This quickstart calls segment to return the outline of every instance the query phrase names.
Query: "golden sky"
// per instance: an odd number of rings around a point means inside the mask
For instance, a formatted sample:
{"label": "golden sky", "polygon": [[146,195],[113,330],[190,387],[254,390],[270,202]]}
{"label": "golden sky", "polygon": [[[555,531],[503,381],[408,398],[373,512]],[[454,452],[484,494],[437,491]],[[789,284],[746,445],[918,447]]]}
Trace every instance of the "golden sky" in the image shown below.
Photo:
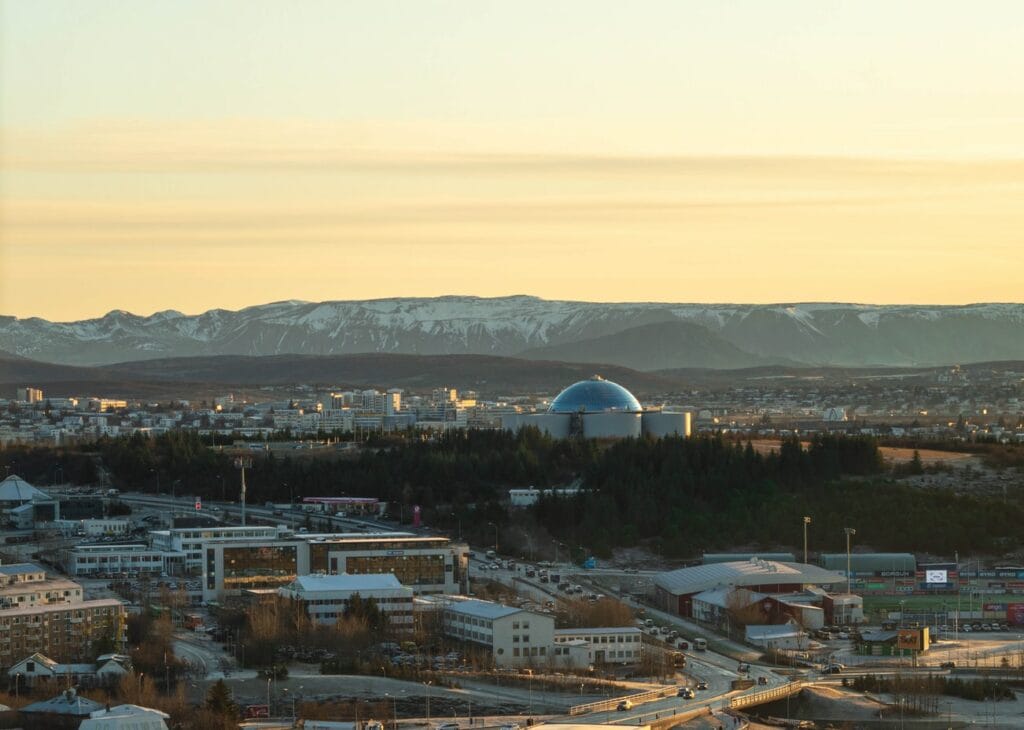
{"label": "golden sky", "polygon": [[1024,55],[1019,40],[1024,4],[984,2],[985,12],[962,3],[800,2],[497,3],[77,2],[0,2],[0,314],[71,320],[122,308],[142,314],[170,308],[191,312],[287,299],[317,300],[453,294],[532,294],[557,299],[762,302],[789,301],[928,302],[1021,301],[1024,283]]}

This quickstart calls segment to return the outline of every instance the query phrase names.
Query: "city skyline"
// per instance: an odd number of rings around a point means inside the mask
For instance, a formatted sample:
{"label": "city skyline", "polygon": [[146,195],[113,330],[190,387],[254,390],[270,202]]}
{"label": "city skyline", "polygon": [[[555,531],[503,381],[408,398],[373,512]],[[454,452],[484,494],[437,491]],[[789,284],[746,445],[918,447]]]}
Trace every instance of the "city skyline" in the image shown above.
{"label": "city skyline", "polygon": [[1024,99],[1012,82],[1024,73],[1015,32],[1024,9],[1006,1],[978,14],[957,3],[916,3],[648,4],[636,10],[611,3],[503,4],[426,3],[389,8],[373,4],[193,3],[137,4],[50,2],[0,4],[0,314],[68,322],[122,309],[144,315],[170,308],[190,313],[283,300],[353,300],[408,296],[528,294],[558,300],[768,303],[820,301],[943,304],[1019,300],[1024,191]]}

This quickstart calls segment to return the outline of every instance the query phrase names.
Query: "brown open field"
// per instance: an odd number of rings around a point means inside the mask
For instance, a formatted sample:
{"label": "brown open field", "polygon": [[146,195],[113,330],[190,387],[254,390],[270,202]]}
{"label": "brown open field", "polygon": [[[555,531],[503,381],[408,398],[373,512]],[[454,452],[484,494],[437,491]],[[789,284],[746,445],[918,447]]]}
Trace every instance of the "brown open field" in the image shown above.
{"label": "brown open field", "polygon": [[[919,450],[922,463],[927,464],[942,462],[952,463],[963,462],[975,458],[974,454],[924,449]],[[913,456],[913,449],[890,447],[883,446],[878,448],[887,462],[900,463],[909,462]],[[780,441],[776,440],[756,440],[751,443],[758,453],[766,453],[779,449]],[[800,444],[805,448],[809,445],[807,441]]]}

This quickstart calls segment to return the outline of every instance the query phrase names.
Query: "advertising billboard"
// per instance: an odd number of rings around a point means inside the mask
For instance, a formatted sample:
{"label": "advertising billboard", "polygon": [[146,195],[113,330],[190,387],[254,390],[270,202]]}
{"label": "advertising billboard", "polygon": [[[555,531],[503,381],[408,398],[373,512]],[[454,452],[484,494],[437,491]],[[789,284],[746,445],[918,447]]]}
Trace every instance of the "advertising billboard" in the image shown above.
{"label": "advertising billboard", "polygon": [[944,584],[948,582],[948,571],[941,569],[928,569],[925,573],[925,582],[928,584]]}

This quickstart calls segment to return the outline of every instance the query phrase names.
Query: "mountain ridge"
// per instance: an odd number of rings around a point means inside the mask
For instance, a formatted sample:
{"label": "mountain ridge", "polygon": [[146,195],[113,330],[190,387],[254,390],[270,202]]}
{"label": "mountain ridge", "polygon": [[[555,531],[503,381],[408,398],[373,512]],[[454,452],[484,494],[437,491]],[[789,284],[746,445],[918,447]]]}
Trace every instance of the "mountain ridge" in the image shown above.
{"label": "mountain ridge", "polygon": [[145,317],[117,309],[99,318],[57,323],[43,319],[0,316],[0,348],[14,355],[59,364],[89,366],[163,358],[224,355],[262,356],[288,354],[333,355],[376,353],[431,355],[492,355],[579,361],[595,359],[615,365],[653,370],[707,366],[730,369],[768,363],[816,366],[923,366],[1024,359],[1024,303],[980,303],[964,305],[881,305],[823,302],[760,304],[716,304],[645,302],[602,303],[544,299],[526,294],[492,298],[451,295],[316,302],[289,300],[247,307],[239,310],[213,309],[191,316],[167,309]]}

